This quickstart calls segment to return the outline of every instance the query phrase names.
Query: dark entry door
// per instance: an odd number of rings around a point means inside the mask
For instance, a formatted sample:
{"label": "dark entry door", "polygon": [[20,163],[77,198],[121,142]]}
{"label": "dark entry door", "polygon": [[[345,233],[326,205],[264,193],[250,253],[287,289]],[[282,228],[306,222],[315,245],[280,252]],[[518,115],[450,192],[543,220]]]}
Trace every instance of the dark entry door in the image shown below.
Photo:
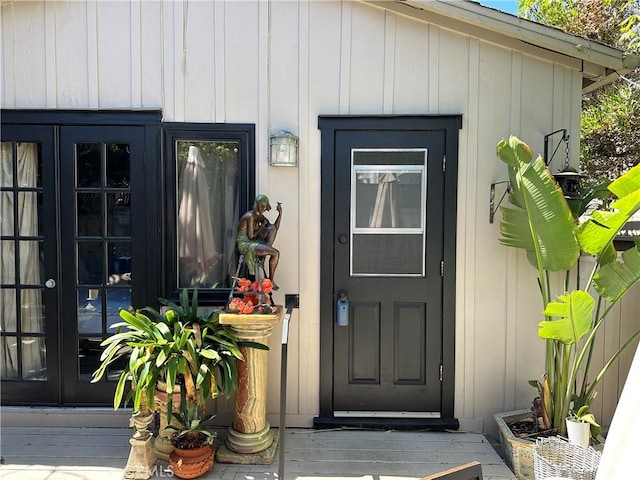
{"label": "dark entry door", "polygon": [[335,287],[337,296],[345,295],[348,302],[348,319],[337,323],[334,333],[334,415],[347,415],[354,410],[359,415],[370,415],[382,412],[415,412],[439,416],[441,399],[439,374],[442,342],[442,280],[440,267],[443,248],[443,180],[444,132],[338,132],[336,138]]}
{"label": "dark entry door", "polygon": [[[348,417],[438,419],[453,417],[453,283],[445,281],[445,268],[455,269],[455,192],[446,176],[448,151],[456,149],[459,117],[448,117],[439,127],[437,118],[415,117],[321,117],[323,189],[322,311],[321,350],[325,355],[331,346],[331,395],[327,395],[327,368],[321,372],[321,415],[336,419]],[[457,155],[453,153],[452,174],[454,178]],[[446,381],[443,377],[444,366],[450,369]],[[331,258],[331,271],[326,266],[326,258]],[[332,203],[326,200],[329,193],[334,197]]]}

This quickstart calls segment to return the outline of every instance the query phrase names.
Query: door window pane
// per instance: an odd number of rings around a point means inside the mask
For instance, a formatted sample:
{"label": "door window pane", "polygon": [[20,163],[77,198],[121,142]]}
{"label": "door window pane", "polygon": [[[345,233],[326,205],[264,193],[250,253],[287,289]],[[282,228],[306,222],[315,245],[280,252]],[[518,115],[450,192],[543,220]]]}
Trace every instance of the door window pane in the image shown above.
{"label": "door window pane", "polygon": [[[15,270],[15,245],[14,241],[8,240],[0,241],[0,246],[2,254],[2,257],[0,261],[0,284],[15,284],[16,279]],[[2,220],[4,223],[5,219]]]}
{"label": "door window pane", "polygon": [[130,159],[129,144],[109,144],[109,147],[106,152],[106,186],[109,188],[129,188],[130,174]]}
{"label": "door window pane", "polygon": [[35,191],[31,191],[27,192],[18,192],[18,213],[19,223],[18,227],[20,236],[37,236],[41,234],[40,229],[41,222],[38,222],[40,206],[42,205],[41,194]]}
{"label": "door window pane", "polygon": [[24,380],[46,380],[46,361],[45,363],[46,354],[45,339],[42,337],[23,337],[22,342],[22,365],[23,367],[22,376]]}
{"label": "door window pane", "polygon": [[44,313],[42,305],[42,290],[31,288],[29,289],[25,288],[20,291],[21,319],[21,331],[24,333],[44,333]]}
{"label": "door window pane", "polygon": [[77,222],[78,236],[102,236],[102,220],[101,193],[77,193]]}
{"label": "door window pane", "polygon": [[131,236],[131,226],[130,203],[129,194],[121,193],[109,193],[107,196],[107,214],[108,236]]}
{"label": "door window pane", "polygon": [[99,333],[102,331],[102,300],[100,294],[100,289],[81,289],[77,291],[77,306],[78,332],[82,334]]}
{"label": "door window pane", "polygon": [[391,150],[387,149],[363,150],[352,150],[351,201],[351,274],[355,276],[423,276],[425,260],[426,182],[426,149]]}
{"label": "door window pane", "polygon": [[177,284],[179,288],[205,288],[228,287],[228,268],[234,251],[236,234],[234,228],[239,217],[239,143],[235,141],[190,141],[180,140],[175,142],[177,165],[177,243],[178,275]]}
{"label": "door window pane", "polygon": [[100,345],[102,341],[102,337],[78,337],[78,380],[84,382],[90,382],[94,371],[96,371],[100,364],[100,358],[103,349]]}
{"label": "door window pane", "polygon": [[97,187],[101,186],[102,152],[102,144],[98,143],[78,143],[76,146],[76,185],[82,188]]}
{"label": "door window pane", "polygon": [[98,241],[85,241],[77,243],[78,259],[78,282],[80,285],[93,284],[102,284],[104,276],[103,263],[104,265],[102,246],[102,242]]}
{"label": "door window pane", "polygon": [[15,380],[19,379],[19,369],[17,347],[17,336],[4,336],[0,338],[0,347],[2,350],[2,362],[0,362],[0,379],[5,380]]}

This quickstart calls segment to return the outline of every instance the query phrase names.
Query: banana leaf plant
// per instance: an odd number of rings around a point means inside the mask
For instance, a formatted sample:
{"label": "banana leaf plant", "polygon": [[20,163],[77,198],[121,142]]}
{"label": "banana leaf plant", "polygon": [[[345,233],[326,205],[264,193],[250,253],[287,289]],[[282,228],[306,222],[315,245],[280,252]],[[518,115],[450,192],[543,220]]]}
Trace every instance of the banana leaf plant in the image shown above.
{"label": "banana leaf plant", "polygon": [[[633,214],[640,209],[640,166],[636,166],[606,186],[607,193],[614,200],[605,208],[600,206],[587,215],[573,211],[540,155],[536,156],[531,148],[517,137],[511,136],[508,141],[503,140],[497,144],[497,157],[507,165],[512,190],[509,196],[510,206],[501,207],[502,215],[500,244],[525,250],[529,261],[537,270],[544,318],[539,324],[538,336],[547,341],[545,374],[540,379],[529,382],[537,388],[542,405],[542,421],[545,428],[555,428],[561,434],[565,434],[565,420],[570,411],[577,411],[585,405],[591,405],[596,393],[596,386],[621,353],[640,336],[640,330],[634,332],[597,372],[591,372],[592,355],[597,333],[607,320],[607,316],[616,304],[640,279],[640,250],[638,244],[622,253],[620,260],[612,242]],[[596,261],[584,284],[575,289],[570,288],[571,274],[583,252],[595,256]],[[564,282],[551,282],[552,271],[564,276]],[[553,291],[553,286],[562,283],[561,291]]]}
{"label": "banana leaf plant", "polygon": [[198,305],[197,289],[193,291],[192,302],[186,289],[180,294],[180,305],[162,298],[158,301],[167,308],[163,313],[149,306],[133,312],[122,309],[119,314],[123,321],[114,325],[116,332],[102,342],[101,364],[93,375],[92,382],[98,382],[110,369],[119,372],[113,400],[114,409],[118,409],[124,397],[125,403],[133,399],[133,411],[139,411],[144,401],[149,409],[154,410],[156,390],[166,391],[168,400],[168,422],[171,422],[173,393],[184,392],[187,402],[194,403],[203,408],[208,397],[215,398],[222,393],[229,398],[237,388],[238,380],[237,362],[244,360],[240,347],[269,349],[261,343],[239,341],[231,328],[220,324],[218,320],[218,312],[200,312]]}

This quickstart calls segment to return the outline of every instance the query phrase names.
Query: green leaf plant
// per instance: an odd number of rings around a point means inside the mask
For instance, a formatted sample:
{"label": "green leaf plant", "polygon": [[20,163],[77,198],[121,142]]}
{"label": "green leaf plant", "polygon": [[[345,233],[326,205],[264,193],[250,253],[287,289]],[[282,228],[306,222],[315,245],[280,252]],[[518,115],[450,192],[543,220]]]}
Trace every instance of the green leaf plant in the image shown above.
{"label": "green leaf plant", "polygon": [[586,423],[590,424],[590,432],[592,437],[596,437],[600,434],[601,426],[597,422],[594,415],[589,411],[589,405],[582,405],[576,412],[572,411],[569,412],[568,418],[572,420],[577,422]]}
{"label": "green leaf plant", "polygon": [[118,374],[113,401],[114,409],[118,409],[124,399],[124,404],[133,399],[133,410],[138,412],[143,404],[154,411],[156,390],[167,392],[168,423],[171,421],[173,393],[180,392],[187,402],[204,408],[207,397],[215,398],[219,395],[231,396],[237,388],[238,382],[237,362],[245,360],[240,347],[269,349],[261,343],[239,341],[230,327],[220,324],[218,320],[219,312],[200,312],[198,305],[198,291],[194,289],[191,303],[185,288],[180,295],[180,305],[160,297],[159,302],[166,307],[162,313],[150,306],[132,312],[122,309],[119,314],[123,321],[114,325],[116,332],[102,342],[101,364],[93,375],[92,382],[98,382],[109,370]]}
{"label": "green leaf plant", "polygon": [[[634,332],[597,372],[590,372],[595,339],[612,309],[640,279],[640,251],[638,243],[618,256],[612,241],[632,215],[640,209],[640,166],[636,166],[603,188],[596,188],[583,195],[592,199],[599,196],[593,192],[606,192],[608,200],[597,202],[601,205],[587,215],[583,213],[588,204],[583,197],[579,210],[571,207],[540,155],[536,156],[530,146],[512,135],[508,141],[503,140],[497,144],[497,157],[507,165],[511,184],[510,205],[501,207],[502,215],[500,244],[525,250],[530,263],[536,268],[544,318],[539,324],[538,336],[546,341],[546,368],[542,379],[528,382],[537,388],[542,406],[541,419],[544,428],[555,428],[561,435],[566,433],[565,421],[570,411],[577,412],[586,405],[591,405],[596,395],[596,386],[621,353],[640,336],[640,330]],[[584,284],[574,290],[570,289],[571,272],[577,267],[581,253],[595,256],[596,261]],[[563,282],[552,282],[552,272],[558,272],[565,277]],[[553,286],[561,284],[560,291],[552,291]]]}

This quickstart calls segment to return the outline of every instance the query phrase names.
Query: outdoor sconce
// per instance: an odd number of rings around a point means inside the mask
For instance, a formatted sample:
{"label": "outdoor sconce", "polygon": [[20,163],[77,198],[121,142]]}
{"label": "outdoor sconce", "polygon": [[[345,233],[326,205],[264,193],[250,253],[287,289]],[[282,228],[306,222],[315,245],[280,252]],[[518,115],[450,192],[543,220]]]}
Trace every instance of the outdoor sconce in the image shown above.
{"label": "outdoor sconce", "polygon": [[544,136],[544,159],[545,163],[549,169],[554,156],[561,144],[560,141],[549,158],[549,138],[558,133],[562,133],[562,140],[565,144],[565,163],[563,169],[553,175],[556,181],[562,190],[566,199],[575,199],[579,197],[580,182],[582,176],[577,172],[569,167],[569,136],[566,129],[560,129]]}
{"label": "outdoor sconce", "polygon": [[270,151],[269,164],[272,166],[298,166],[298,137],[287,131],[280,131],[270,136]]}

